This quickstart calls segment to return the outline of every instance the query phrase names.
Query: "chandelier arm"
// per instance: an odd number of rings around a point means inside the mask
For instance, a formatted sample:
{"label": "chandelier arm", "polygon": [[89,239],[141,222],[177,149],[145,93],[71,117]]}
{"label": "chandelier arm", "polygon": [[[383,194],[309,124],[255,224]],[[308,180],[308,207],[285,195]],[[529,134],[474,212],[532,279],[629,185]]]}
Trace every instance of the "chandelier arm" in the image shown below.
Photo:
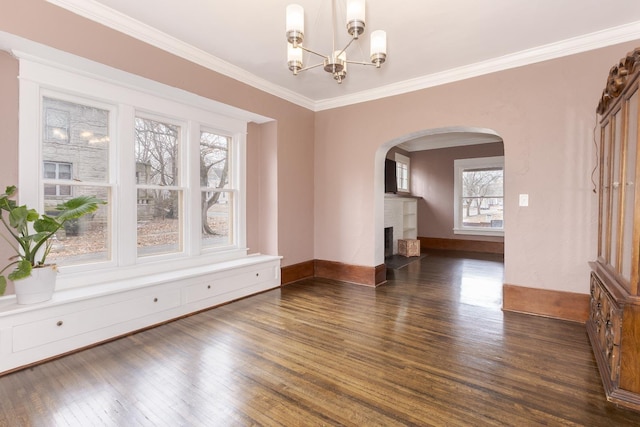
{"label": "chandelier arm", "polygon": [[[347,50],[351,45],[356,38],[352,37],[345,47],[341,50],[337,56],[339,56]],[[346,61],[349,62],[351,61]]]}
{"label": "chandelier arm", "polygon": [[316,55],[320,57],[325,58],[328,56],[315,51],[311,49],[307,48],[300,44],[299,43],[297,47],[298,47],[304,51]]}
{"label": "chandelier arm", "polygon": [[363,65],[372,66],[376,66],[376,64],[375,63],[360,61],[353,61],[347,60],[346,63],[350,64]]}
{"label": "chandelier arm", "polygon": [[297,71],[300,72],[308,70],[319,67],[324,65],[324,63],[319,63],[317,64],[303,68]]}

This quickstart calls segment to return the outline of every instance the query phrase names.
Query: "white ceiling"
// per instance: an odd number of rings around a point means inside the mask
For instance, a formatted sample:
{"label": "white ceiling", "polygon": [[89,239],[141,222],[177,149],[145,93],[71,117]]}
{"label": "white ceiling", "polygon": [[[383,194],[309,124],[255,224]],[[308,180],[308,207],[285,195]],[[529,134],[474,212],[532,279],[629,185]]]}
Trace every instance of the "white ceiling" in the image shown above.
{"label": "white ceiling", "polygon": [[403,137],[403,141],[398,141],[397,146],[406,151],[411,152],[451,147],[456,146],[463,146],[490,143],[499,142],[503,141],[501,137],[489,129],[454,127],[435,130],[427,130]]}
{"label": "white ceiling", "polygon": [[[323,54],[331,51],[331,0],[46,0],[52,3],[253,86],[315,111],[394,95],[640,38],[640,0],[366,0],[366,33],[347,51],[349,59],[368,61],[370,31],[386,29],[388,45],[387,61],[380,69],[370,66],[349,65],[346,81],[339,85],[320,67],[293,76],[286,66],[285,8],[294,1],[305,9],[305,46]],[[451,133],[415,135],[413,140],[398,141],[409,151],[455,145],[493,142],[501,139],[489,133],[453,129]],[[349,39],[343,24],[346,0],[333,0],[336,4],[337,46],[343,46]],[[305,58],[305,66],[319,62],[315,57]]]}
{"label": "white ceiling", "polygon": [[[350,64],[346,81],[339,86],[321,67],[293,76],[286,65],[285,8],[293,1],[305,8],[305,46],[322,53],[331,52],[331,0],[47,0],[53,3],[279,96],[314,110],[319,110],[409,91],[490,72],[640,38],[640,0],[367,0],[366,11],[367,20],[365,35],[347,51],[350,60],[368,60],[370,32],[376,29],[386,29],[388,41],[388,59],[381,69]],[[348,37],[344,28],[345,0],[336,0],[337,45],[346,43]],[[312,58],[304,60],[309,64],[319,62]]]}

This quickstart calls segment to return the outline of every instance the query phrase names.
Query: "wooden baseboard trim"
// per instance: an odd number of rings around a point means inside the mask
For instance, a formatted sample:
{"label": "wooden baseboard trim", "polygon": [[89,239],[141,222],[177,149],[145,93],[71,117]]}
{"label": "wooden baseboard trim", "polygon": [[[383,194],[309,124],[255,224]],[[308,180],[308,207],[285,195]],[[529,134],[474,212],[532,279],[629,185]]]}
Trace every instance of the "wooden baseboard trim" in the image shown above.
{"label": "wooden baseboard trim", "polygon": [[321,260],[311,260],[284,267],[281,268],[281,286],[287,285],[303,279],[316,277],[342,281],[367,286],[378,286],[386,282],[386,266],[382,264],[375,267],[369,267],[346,264],[338,262]]}
{"label": "wooden baseboard trim", "polygon": [[281,268],[281,285],[286,285],[306,278],[310,278],[314,277],[314,268],[315,260],[310,260],[304,262],[284,267]]}
{"label": "wooden baseboard trim", "polygon": [[482,241],[474,240],[452,239],[442,238],[420,237],[419,235],[420,244],[422,249],[430,249],[451,250],[473,252],[491,253],[498,254],[504,254],[504,243],[502,242]]}
{"label": "wooden baseboard trim", "polygon": [[317,277],[347,282],[374,287],[380,285],[386,281],[386,268],[384,264],[374,267],[370,267],[346,264],[338,262],[322,260],[315,260],[315,270],[314,275]]}
{"label": "wooden baseboard trim", "polygon": [[590,296],[587,294],[581,294],[568,292],[524,287],[506,284],[503,284],[503,311],[516,312],[541,316],[583,323],[588,319],[589,313]]}

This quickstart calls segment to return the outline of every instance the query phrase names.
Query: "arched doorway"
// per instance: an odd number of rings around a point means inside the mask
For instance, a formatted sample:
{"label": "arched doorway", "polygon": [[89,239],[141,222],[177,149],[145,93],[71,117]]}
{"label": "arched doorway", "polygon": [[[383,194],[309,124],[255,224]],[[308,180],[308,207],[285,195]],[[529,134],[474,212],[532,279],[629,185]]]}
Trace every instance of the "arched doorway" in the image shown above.
{"label": "arched doorway", "polygon": [[[385,251],[384,236],[385,212],[384,204],[385,196],[385,159],[392,148],[399,147],[411,155],[429,150],[440,150],[453,149],[457,147],[457,151],[464,154],[451,154],[452,156],[467,157],[473,157],[477,152],[479,157],[485,157],[485,153],[496,153],[495,149],[489,149],[490,144],[500,144],[502,156],[504,152],[502,139],[498,133],[491,129],[463,126],[454,126],[434,129],[427,129],[402,136],[382,144],[377,150],[375,158],[375,176],[374,195],[375,211],[374,216],[375,230],[375,259],[376,265],[384,264]],[[453,216],[453,195],[446,194],[439,202],[450,207]],[[424,221],[418,221],[418,235],[424,232]],[[444,220],[438,227],[449,227]],[[453,164],[451,164],[451,175],[453,179]],[[477,237],[481,240],[488,239],[484,237]],[[419,206],[417,214],[421,215]],[[422,205],[423,211],[425,205],[423,200]],[[499,240],[502,238],[496,239],[488,238],[490,240]]]}

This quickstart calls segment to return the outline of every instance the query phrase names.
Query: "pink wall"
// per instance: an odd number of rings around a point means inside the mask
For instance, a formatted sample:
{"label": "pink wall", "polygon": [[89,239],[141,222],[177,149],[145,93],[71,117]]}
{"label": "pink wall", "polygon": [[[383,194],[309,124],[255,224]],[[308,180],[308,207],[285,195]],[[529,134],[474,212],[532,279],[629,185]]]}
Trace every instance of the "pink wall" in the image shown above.
{"label": "pink wall", "polygon": [[[595,121],[594,110],[611,66],[636,45],[629,43],[393,97],[315,113],[157,49],[40,0],[4,1],[0,18],[0,30],[38,42],[274,119],[276,128],[261,128],[261,147],[257,147],[269,160],[255,159],[261,170],[249,176],[266,182],[250,183],[251,191],[260,193],[258,202],[254,198],[249,205],[260,210],[259,215],[250,215],[250,246],[275,250],[284,257],[283,267],[315,258],[371,267],[383,263],[382,227],[383,221],[383,158],[397,139],[421,130],[453,126],[490,128],[504,138],[506,163],[505,282],[510,284],[587,293],[588,285],[587,262],[595,257],[596,197],[592,191],[590,176],[595,162],[591,134]],[[17,176],[17,63],[4,54],[0,58],[1,107],[5,153],[0,161],[1,178],[14,181]],[[530,206],[524,209],[517,206],[518,193],[530,194]]]}
{"label": "pink wall", "polygon": [[[278,204],[278,145],[277,125],[274,121],[260,126],[261,140],[261,145],[259,154],[260,158],[260,172],[257,180],[259,185],[259,192],[257,198],[259,205],[257,222],[259,226],[259,243],[257,252],[268,254],[279,254],[278,245],[278,212],[277,208]],[[256,199],[247,194],[247,199]],[[252,243],[250,242],[249,247],[252,248]],[[285,228],[282,232],[287,232]]]}
{"label": "pink wall", "polygon": [[[22,0],[18,2],[4,1],[0,21],[0,30],[172,86],[274,119],[276,124],[270,131],[270,137],[261,139],[265,146],[258,147],[250,141],[248,149],[260,151],[271,162],[260,165],[261,159],[253,157],[252,165],[262,167],[260,173],[249,173],[249,178],[260,183],[248,182],[250,192],[261,191],[261,200],[249,202],[250,209],[261,209],[260,216],[251,211],[248,216],[249,246],[264,248],[284,256],[283,266],[313,259],[313,137],[314,113],[308,110],[197,65],[40,0]],[[0,104],[2,116],[3,155],[0,161],[0,187],[17,181],[17,61],[3,52],[0,56],[0,86],[3,95]],[[277,186],[268,189],[264,185]]]}
{"label": "pink wall", "polygon": [[[18,87],[18,82],[16,77],[18,72],[18,64],[8,53],[0,52],[0,95],[0,139],[0,145],[2,153],[0,157],[0,192],[4,193],[6,186],[17,183],[18,175],[18,146],[16,142],[18,138],[18,111],[17,107]],[[4,239],[0,239],[0,269],[5,267],[5,262],[9,257],[14,255],[14,252]],[[12,284],[7,288],[7,293],[12,293]]]}
{"label": "pink wall", "polygon": [[454,220],[454,160],[466,158],[501,156],[504,152],[502,143],[482,144],[411,152],[411,191],[413,195],[421,198],[418,202],[418,236],[424,237],[494,241],[503,241],[503,237],[458,235],[453,234]]}
{"label": "pink wall", "polygon": [[[352,264],[373,266],[383,263],[383,159],[394,140],[421,130],[458,126],[488,128],[503,137],[505,150],[505,283],[522,286],[588,293],[588,262],[596,256],[596,195],[592,192],[591,175],[595,160],[592,138],[597,102],[606,82],[609,69],[638,43],[619,45],[406,94],[317,113],[315,139],[316,223],[315,257]],[[529,193],[530,207],[518,207],[519,193]]]}

